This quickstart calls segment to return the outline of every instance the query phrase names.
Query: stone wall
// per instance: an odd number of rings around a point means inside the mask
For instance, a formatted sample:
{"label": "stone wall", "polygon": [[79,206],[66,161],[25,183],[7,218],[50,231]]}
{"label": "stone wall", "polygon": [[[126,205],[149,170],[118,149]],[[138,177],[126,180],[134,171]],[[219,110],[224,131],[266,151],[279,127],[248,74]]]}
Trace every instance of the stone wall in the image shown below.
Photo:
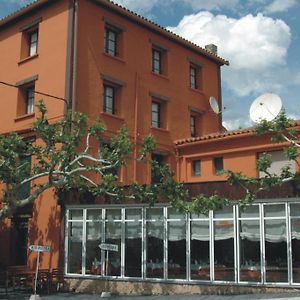
{"label": "stone wall", "polygon": [[164,283],[133,281],[107,281],[96,279],[69,279],[67,279],[68,290],[80,293],[89,293],[100,294],[103,292],[109,292],[116,295],[161,295],[184,294],[222,295],[244,294],[265,293],[272,293],[291,292],[297,290],[293,288],[258,287],[231,285],[214,285],[186,284]]}

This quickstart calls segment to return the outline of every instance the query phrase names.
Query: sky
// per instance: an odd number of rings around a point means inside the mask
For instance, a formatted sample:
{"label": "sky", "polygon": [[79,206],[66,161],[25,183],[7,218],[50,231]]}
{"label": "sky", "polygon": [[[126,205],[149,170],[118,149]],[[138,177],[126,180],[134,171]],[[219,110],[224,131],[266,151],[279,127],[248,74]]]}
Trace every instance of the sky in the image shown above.
{"label": "sky", "polygon": [[[230,62],[230,66],[222,66],[222,96],[223,106],[222,110],[223,124],[229,130],[248,127],[254,125],[249,116],[249,109],[254,99],[265,93],[276,93],[281,99],[285,110],[288,116],[294,119],[300,119],[300,0],[116,0],[115,2],[149,19],[183,37],[203,47],[212,43],[218,45],[218,55]],[[26,4],[33,0],[0,0],[0,19]]]}

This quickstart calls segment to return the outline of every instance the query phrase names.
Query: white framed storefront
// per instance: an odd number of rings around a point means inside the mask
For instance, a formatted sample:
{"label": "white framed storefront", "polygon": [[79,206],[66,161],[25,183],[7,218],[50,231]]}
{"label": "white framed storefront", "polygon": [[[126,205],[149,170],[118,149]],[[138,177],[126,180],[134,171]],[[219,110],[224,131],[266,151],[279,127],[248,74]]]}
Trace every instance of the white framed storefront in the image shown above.
{"label": "white framed storefront", "polygon": [[[180,214],[168,205],[156,205],[152,207],[139,205],[68,206],[66,212],[65,256],[65,265],[66,275],[72,277],[103,278],[147,281],[204,283],[281,286],[300,286],[300,202],[296,199],[270,200],[263,202],[257,202],[242,212],[237,204],[219,211],[210,211],[208,216],[192,214]],[[103,243],[116,245],[119,250],[107,253],[98,247]]]}

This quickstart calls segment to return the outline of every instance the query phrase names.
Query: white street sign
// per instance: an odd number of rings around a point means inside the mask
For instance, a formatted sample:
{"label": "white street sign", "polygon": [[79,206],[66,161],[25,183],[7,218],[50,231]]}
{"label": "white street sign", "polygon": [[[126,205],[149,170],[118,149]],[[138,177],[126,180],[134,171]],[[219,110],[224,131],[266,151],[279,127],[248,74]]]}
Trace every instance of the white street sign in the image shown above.
{"label": "white street sign", "polygon": [[118,245],[112,244],[105,244],[103,243],[99,245],[100,249],[107,251],[116,251],[117,253],[118,249]]}
{"label": "white street sign", "polygon": [[32,245],[30,245],[29,248],[30,250],[38,252],[50,252],[50,246],[33,245]]}

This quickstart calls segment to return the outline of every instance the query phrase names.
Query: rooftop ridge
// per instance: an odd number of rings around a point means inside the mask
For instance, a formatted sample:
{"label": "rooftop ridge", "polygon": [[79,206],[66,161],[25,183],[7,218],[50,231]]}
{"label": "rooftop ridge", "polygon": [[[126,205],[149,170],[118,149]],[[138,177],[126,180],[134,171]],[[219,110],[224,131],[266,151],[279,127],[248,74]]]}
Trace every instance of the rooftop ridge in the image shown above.
{"label": "rooftop ridge", "polygon": [[[174,143],[176,146],[181,145],[187,144],[191,144],[195,142],[224,138],[232,136],[238,136],[244,134],[253,134],[255,133],[255,129],[254,127],[250,127],[248,128],[238,129],[234,130],[219,132],[212,133],[197,137],[193,137],[182,139],[175,140]],[[289,128],[296,127],[300,127],[300,120],[291,120]]]}
{"label": "rooftop ridge", "polygon": [[[122,10],[130,16],[135,17],[139,19],[149,25],[154,26],[158,30],[167,35],[172,39],[178,42],[184,43],[186,45],[194,48],[194,50],[198,51],[205,55],[209,58],[218,62],[222,64],[229,65],[229,62],[216,54],[216,53],[210,51],[196,44],[169,30],[153,21],[127,8],[111,0],[94,0],[92,1],[104,4],[106,3],[110,5]],[[0,27],[5,24],[12,21],[13,19],[21,16],[22,14],[27,12],[43,3],[49,2],[52,0],[33,0],[24,6],[4,17],[0,21]]]}

